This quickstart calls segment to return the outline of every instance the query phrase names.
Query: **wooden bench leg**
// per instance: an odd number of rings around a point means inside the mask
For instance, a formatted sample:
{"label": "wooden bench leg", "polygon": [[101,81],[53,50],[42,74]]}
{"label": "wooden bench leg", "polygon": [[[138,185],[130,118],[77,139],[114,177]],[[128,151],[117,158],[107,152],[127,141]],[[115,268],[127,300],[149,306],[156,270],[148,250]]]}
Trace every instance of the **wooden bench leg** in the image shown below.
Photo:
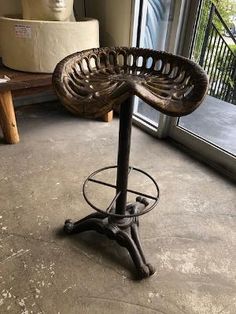
{"label": "wooden bench leg", "polygon": [[3,133],[5,141],[10,144],[15,144],[19,142],[19,135],[18,133],[15,115],[11,91],[0,92],[0,123]]}
{"label": "wooden bench leg", "polygon": [[113,111],[111,111],[109,112],[103,116],[103,121],[106,122],[111,122],[113,119]]}

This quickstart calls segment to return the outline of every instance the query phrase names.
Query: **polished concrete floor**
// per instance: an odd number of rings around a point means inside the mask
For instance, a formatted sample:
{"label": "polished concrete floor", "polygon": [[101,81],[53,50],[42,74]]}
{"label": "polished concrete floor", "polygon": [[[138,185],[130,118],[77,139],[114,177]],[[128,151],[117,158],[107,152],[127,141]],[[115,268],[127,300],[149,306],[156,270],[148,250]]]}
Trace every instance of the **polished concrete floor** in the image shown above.
{"label": "polished concrete floor", "polygon": [[[73,236],[66,236],[61,232],[65,218],[80,219],[92,211],[82,198],[82,184],[87,175],[98,168],[116,163],[117,135],[118,122],[115,118],[111,123],[86,120],[73,117],[55,104],[37,105],[19,108],[17,112],[21,141],[19,145],[0,145],[0,313],[97,314],[110,314],[114,313],[135,314],[161,313],[166,314],[236,314],[236,195],[233,183],[174,147],[169,142],[157,140],[133,126],[131,164],[147,171],[158,181],[161,192],[160,202],[156,209],[140,219],[140,231],[147,258],[158,270],[151,278],[140,281],[134,275],[135,270],[129,256],[125,250],[101,235],[91,232]],[[100,207],[105,206],[113,194],[113,189],[100,190],[95,186],[91,186],[89,192],[92,199],[96,197]],[[152,187],[150,182],[138,177],[131,177],[131,185],[147,193],[151,193]],[[102,179],[113,180],[112,173],[108,173]]]}

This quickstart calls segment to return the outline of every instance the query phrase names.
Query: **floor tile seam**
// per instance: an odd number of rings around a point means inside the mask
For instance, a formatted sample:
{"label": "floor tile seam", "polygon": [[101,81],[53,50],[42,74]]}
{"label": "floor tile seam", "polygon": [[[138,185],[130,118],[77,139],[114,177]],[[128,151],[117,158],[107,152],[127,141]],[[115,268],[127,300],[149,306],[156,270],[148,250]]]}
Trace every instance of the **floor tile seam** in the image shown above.
{"label": "floor tile seam", "polygon": [[[22,238],[29,241],[37,241],[42,243],[53,244],[58,248],[60,248],[61,249],[65,247],[63,245],[59,245],[56,241],[50,241],[45,239],[32,237],[33,236],[22,235],[24,234],[10,233],[4,232],[0,234],[4,234],[6,235],[4,238],[0,239],[0,241],[3,241],[9,237],[13,236]],[[201,242],[197,239],[193,239],[191,238],[172,236],[155,236],[157,237],[147,238],[143,237],[142,240],[143,244],[145,242],[152,242],[158,240],[168,239],[172,240],[171,239],[185,240],[193,242]],[[91,259],[84,251],[78,248],[75,249],[77,249],[85,256],[89,259]],[[101,264],[102,263],[96,262],[97,264]],[[222,241],[224,240],[218,239]]]}
{"label": "floor tile seam", "polygon": [[174,236],[156,236],[154,237],[142,237],[142,242],[150,242],[155,241],[159,239],[161,240],[164,239],[175,239],[186,240],[194,242],[196,240],[193,238],[182,237]]}
{"label": "floor tile seam", "polygon": [[[233,291],[231,292],[235,292],[236,290],[236,280],[234,284],[228,285],[223,285],[218,282],[218,280],[214,283],[198,280],[194,281],[192,280],[188,280],[185,278],[182,279],[178,278],[179,282],[180,283],[192,285],[193,284],[197,284],[206,285],[206,286],[215,288],[215,287],[223,289],[228,288],[226,289]],[[158,278],[158,283],[161,284],[161,283],[168,284],[176,284],[176,279],[168,279],[170,278],[164,279]],[[170,276],[167,273],[166,277]],[[209,274],[207,274],[205,275],[209,277]],[[188,288],[191,289],[191,287]],[[185,275],[184,273],[183,275]]]}
{"label": "floor tile seam", "polygon": [[[57,242],[53,241],[49,241],[44,239],[40,239],[29,236],[19,234],[15,233],[6,233],[9,237],[11,236],[15,236],[17,239],[17,237],[22,238],[27,241],[35,241],[43,243],[51,244],[55,245],[56,248],[60,249],[64,249],[67,247],[63,245],[59,245]],[[97,261],[91,257],[90,257],[81,249],[77,247],[76,246],[76,251],[78,250],[80,254],[81,254],[86,258],[91,261],[95,264],[100,266],[104,266],[104,263]],[[110,269],[112,271],[121,276],[125,275],[123,273],[118,271],[114,268],[108,265],[105,265],[105,267]],[[131,278],[130,276],[129,280]],[[73,248],[74,250],[74,247]]]}
{"label": "floor tile seam", "polygon": [[77,298],[86,299],[91,299],[111,302],[120,303],[128,305],[135,306],[150,310],[156,313],[161,314],[169,314],[166,312],[164,312],[156,309],[152,307],[148,306],[138,303],[134,303],[118,299],[114,298],[110,298],[98,296],[83,296],[79,295],[81,296],[77,296]]}
{"label": "floor tile seam", "polygon": [[162,213],[162,218],[166,217],[164,216],[171,217],[178,216],[182,216],[184,215],[188,217],[199,217],[203,219],[208,218],[214,218],[214,219],[223,217],[236,218],[236,215],[227,214],[221,213],[209,213],[203,212],[205,213],[193,211],[181,211],[183,212],[173,213]]}
{"label": "floor tile seam", "polygon": [[[142,237],[142,242],[156,242],[154,241],[159,240],[161,241],[165,239],[167,239],[171,241],[172,239],[176,239],[181,241],[185,241],[194,242],[198,244],[210,245],[209,244],[209,243],[213,244],[213,241],[208,241],[207,238],[200,239],[198,238],[192,238],[177,236],[155,236],[153,237]],[[213,237],[216,241],[214,242],[221,242],[221,243],[230,247],[230,246],[235,245],[235,241],[233,239],[230,243],[229,240],[230,239],[224,239]],[[211,238],[210,236],[209,239]]]}

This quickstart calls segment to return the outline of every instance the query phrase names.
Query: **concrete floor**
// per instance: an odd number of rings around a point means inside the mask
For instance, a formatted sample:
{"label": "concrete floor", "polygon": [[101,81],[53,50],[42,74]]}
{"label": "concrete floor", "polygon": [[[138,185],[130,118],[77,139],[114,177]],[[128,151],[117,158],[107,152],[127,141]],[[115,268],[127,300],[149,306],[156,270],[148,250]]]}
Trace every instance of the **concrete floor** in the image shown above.
{"label": "concrete floor", "polygon": [[[61,231],[65,218],[81,218],[92,211],[82,198],[81,190],[83,179],[95,169],[116,163],[117,135],[118,122],[116,118],[112,123],[77,119],[52,103],[47,105],[37,105],[19,108],[17,114],[22,143],[13,146],[0,144],[0,250],[0,313],[15,313],[28,314],[32,313],[67,314],[102,313],[147,314],[151,313],[174,314],[217,314],[236,314],[236,201],[235,186],[229,181],[164,141],[159,141],[134,127],[133,130],[131,163],[151,173],[158,181],[161,191],[161,199],[157,208],[141,219],[140,231],[147,257],[157,270],[156,274],[148,279],[139,282],[133,275],[133,265],[126,251],[101,235],[92,232],[74,236],[64,236]],[[150,192],[151,184],[142,179],[133,178],[131,183],[138,185],[145,192]],[[96,192],[100,203],[105,202],[106,197],[110,198],[112,194],[110,188],[100,195],[97,189],[91,191],[92,198]]]}

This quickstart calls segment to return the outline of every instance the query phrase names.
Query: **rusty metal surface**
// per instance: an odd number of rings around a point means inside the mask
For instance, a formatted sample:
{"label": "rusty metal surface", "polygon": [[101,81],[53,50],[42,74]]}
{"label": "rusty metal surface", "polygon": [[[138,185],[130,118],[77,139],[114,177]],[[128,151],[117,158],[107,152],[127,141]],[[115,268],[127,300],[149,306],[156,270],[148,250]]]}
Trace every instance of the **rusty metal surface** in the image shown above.
{"label": "rusty metal surface", "polygon": [[64,59],[57,65],[53,75],[53,85],[62,103],[72,113],[88,117],[96,117],[101,116],[117,107],[131,95],[136,95],[154,108],[166,114],[173,116],[181,116],[189,114],[199,106],[207,91],[208,85],[208,79],[202,68],[189,59],[164,52],[138,48],[117,47],[111,48],[104,48],[92,49],[72,54]]}
{"label": "rusty metal surface", "polygon": [[[155,268],[146,260],[141,243],[139,233],[139,222],[138,217],[124,218],[107,217],[107,214],[97,213],[93,213],[88,216],[84,218],[79,221],[75,222],[69,219],[65,221],[64,230],[66,233],[71,234],[94,230],[108,237],[109,239],[114,240],[121,246],[125,247],[128,251],[131,257],[136,268],[136,272],[139,279],[147,278],[155,273]],[[131,213],[137,214],[141,211],[146,207],[146,203],[141,199],[137,198],[136,202],[126,209],[127,215]]]}

